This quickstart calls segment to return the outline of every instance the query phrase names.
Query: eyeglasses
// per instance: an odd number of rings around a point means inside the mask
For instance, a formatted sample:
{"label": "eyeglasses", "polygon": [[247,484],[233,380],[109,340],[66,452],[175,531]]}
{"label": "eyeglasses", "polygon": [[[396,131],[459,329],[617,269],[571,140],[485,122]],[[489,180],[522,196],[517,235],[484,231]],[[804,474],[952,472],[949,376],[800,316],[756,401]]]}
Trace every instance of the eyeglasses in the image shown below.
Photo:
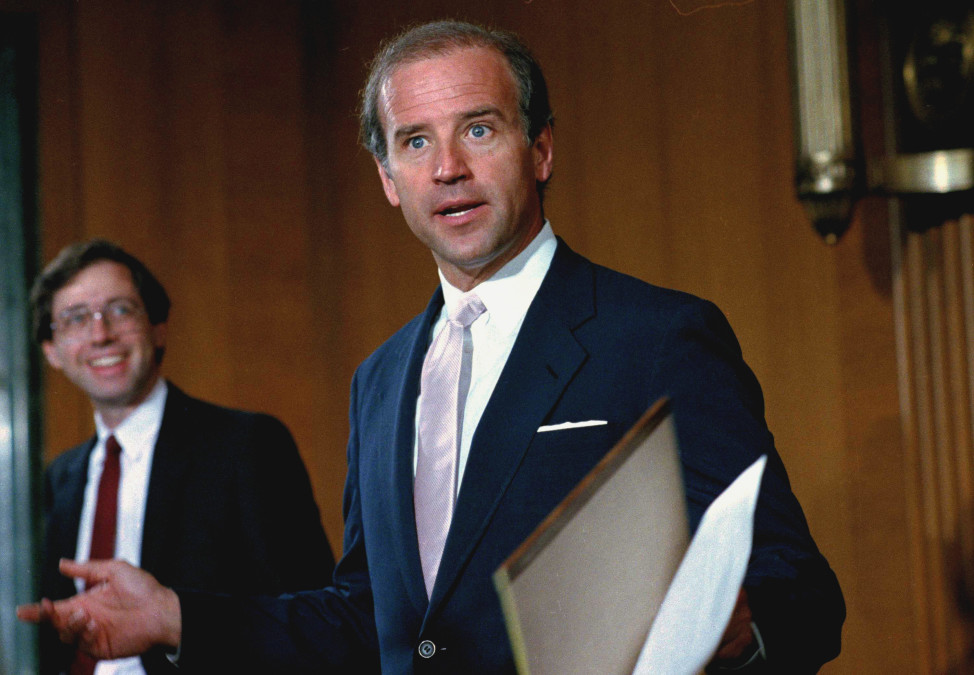
{"label": "eyeglasses", "polygon": [[120,298],[109,302],[99,309],[93,310],[86,306],[73,307],[61,312],[51,324],[51,329],[57,336],[66,341],[78,341],[90,338],[95,318],[102,320],[106,329],[112,329],[117,334],[136,332],[145,327],[142,318],[146,311],[132,299]]}

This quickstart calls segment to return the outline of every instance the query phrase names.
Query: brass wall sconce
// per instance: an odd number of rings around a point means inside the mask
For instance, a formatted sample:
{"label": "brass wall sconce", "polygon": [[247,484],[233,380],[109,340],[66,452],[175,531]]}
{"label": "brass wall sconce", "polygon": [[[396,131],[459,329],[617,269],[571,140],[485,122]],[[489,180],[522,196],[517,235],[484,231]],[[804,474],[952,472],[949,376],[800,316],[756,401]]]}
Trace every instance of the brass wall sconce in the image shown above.
{"label": "brass wall sconce", "polygon": [[884,194],[908,201],[920,198],[928,205],[935,194],[940,205],[949,202],[964,211],[974,204],[974,8],[955,0],[918,0],[901,3],[881,3],[876,19],[882,23],[885,122],[888,141],[883,157],[864,158],[858,141],[856,99],[852,70],[847,0],[789,0],[796,156],[796,191],[816,230],[829,243],[836,243],[849,225],[856,202],[867,194]]}

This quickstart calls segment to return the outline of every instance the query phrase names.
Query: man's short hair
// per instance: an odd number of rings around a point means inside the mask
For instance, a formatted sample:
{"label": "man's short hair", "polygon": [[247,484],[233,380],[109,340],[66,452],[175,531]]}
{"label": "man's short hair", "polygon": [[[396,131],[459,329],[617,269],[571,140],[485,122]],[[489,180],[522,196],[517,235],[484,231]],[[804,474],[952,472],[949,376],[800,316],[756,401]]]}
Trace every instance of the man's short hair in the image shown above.
{"label": "man's short hair", "polygon": [[540,67],[526,46],[515,34],[505,31],[486,28],[462,21],[446,20],[418,25],[408,29],[383,45],[371,63],[368,79],[362,93],[360,113],[360,141],[386,167],[388,150],[378,110],[381,87],[398,66],[451,53],[463,48],[482,47],[493,49],[505,56],[517,87],[520,118],[527,141],[533,143],[545,126],[553,123],[546,82]]}
{"label": "man's short hair", "polygon": [[68,245],[47,265],[35,281],[30,294],[34,337],[38,344],[52,339],[52,304],[55,293],[71,282],[77,274],[93,264],[103,261],[115,262],[125,266],[131,273],[133,283],[141,298],[150,324],[156,325],[167,322],[171,304],[169,296],[160,282],[142,262],[116,244],[103,239],[94,239]]}

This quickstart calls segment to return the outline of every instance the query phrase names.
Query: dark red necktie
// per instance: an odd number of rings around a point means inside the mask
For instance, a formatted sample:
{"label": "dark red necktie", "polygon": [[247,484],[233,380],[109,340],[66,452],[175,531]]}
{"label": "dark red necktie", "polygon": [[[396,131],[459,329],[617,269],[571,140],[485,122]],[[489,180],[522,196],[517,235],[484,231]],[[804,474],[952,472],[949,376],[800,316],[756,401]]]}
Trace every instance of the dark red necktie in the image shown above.
{"label": "dark red necktie", "polygon": [[[99,484],[89,558],[90,560],[114,558],[115,541],[117,520],[118,491],[120,476],[120,460],[121,448],[113,435],[106,440],[104,464]],[[83,652],[77,651],[71,666],[69,675],[91,675],[94,671],[96,660]]]}

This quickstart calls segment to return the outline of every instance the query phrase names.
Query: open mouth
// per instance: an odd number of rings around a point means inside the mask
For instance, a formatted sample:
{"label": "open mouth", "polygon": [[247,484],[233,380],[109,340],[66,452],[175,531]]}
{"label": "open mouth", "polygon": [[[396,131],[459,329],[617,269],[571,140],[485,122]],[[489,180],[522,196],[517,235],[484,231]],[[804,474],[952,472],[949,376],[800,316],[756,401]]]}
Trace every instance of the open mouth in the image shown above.
{"label": "open mouth", "polygon": [[441,209],[436,212],[440,216],[452,218],[459,218],[473,211],[482,205],[482,201],[475,203],[452,204]]}
{"label": "open mouth", "polygon": [[114,366],[120,363],[124,360],[122,355],[113,355],[111,356],[105,356],[90,360],[89,363],[92,367],[98,368],[102,368]]}

